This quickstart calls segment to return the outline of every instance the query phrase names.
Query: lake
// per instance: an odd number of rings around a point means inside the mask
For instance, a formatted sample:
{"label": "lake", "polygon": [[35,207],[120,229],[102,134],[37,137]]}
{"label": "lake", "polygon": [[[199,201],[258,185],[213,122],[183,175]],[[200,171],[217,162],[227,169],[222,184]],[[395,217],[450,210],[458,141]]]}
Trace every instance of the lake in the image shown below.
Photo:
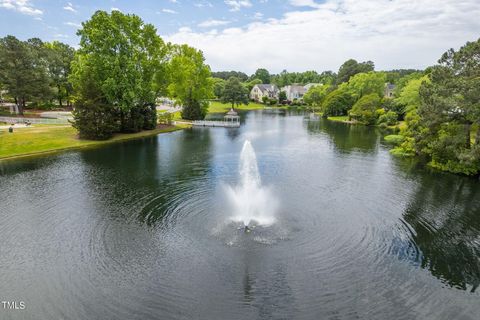
{"label": "lake", "polygon": [[[257,111],[246,113],[241,129],[197,128],[96,148],[0,163],[0,301],[24,301],[25,310],[0,310],[0,319],[478,319],[480,312],[480,183],[477,179],[435,172],[414,161],[393,158],[377,129],[322,120],[309,122],[300,115]],[[235,220],[229,194],[240,182],[240,155],[246,140],[250,141],[255,153],[262,190],[269,190],[263,204],[273,217],[272,223],[255,225],[247,231]],[[248,195],[239,206],[251,203]]]}

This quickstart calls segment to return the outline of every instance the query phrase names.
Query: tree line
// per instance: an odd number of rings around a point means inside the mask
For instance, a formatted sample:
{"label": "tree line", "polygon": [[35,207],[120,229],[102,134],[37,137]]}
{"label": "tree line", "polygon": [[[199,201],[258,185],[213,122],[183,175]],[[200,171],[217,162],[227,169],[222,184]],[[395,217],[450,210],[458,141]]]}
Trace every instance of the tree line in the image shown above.
{"label": "tree line", "polygon": [[28,101],[30,107],[55,107],[57,101],[59,106],[75,104],[73,126],[78,129],[80,137],[91,139],[107,139],[117,132],[136,132],[155,128],[157,123],[156,98],[168,96],[183,107],[182,118],[192,120],[204,118],[208,107],[208,99],[213,97],[213,83],[209,66],[205,64],[205,60],[202,52],[186,45],[176,45],[164,42],[153,25],[144,23],[139,16],[124,14],[115,10],[110,13],[98,11],[87,21],[83,22],[77,33],[80,38],[80,45],[77,51],[61,42],[44,43],[38,39],[21,41],[10,35],[0,40],[0,85],[20,107],[26,107]]}

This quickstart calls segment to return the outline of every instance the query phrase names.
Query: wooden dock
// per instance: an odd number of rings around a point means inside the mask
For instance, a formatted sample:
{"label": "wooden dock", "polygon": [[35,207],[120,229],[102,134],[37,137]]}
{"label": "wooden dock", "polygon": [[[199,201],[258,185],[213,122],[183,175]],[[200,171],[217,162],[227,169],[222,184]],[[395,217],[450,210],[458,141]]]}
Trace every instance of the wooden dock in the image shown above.
{"label": "wooden dock", "polygon": [[215,121],[201,120],[197,120],[192,122],[192,125],[198,127],[223,127],[236,128],[240,127],[240,122],[238,121]]}

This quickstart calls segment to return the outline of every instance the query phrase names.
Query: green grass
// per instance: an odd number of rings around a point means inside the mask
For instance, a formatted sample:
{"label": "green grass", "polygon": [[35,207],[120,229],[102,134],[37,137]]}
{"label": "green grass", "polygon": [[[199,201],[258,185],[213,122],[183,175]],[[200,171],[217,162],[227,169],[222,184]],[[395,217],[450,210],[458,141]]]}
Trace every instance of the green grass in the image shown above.
{"label": "green grass", "polygon": [[393,135],[388,135],[384,137],[384,139],[387,143],[395,145],[400,145],[405,139],[406,138],[402,135],[398,135],[392,134]]}
{"label": "green grass", "polygon": [[[227,112],[231,109],[231,104],[227,104],[216,101],[211,101],[209,106],[208,113],[220,113]],[[240,105],[235,107],[236,110],[254,110],[263,109],[264,105],[259,103],[251,102],[247,105]]]}
{"label": "green grass", "polygon": [[340,122],[344,122],[349,120],[349,117],[347,116],[332,116],[327,118],[328,120]]}
{"label": "green grass", "polygon": [[163,126],[153,130],[130,134],[118,134],[109,140],[103,141],[82,140],[78,138],[77,132],[72,126],[41,126],[37,125],[29,128],[18,128],[14,129],[14,133],[8,133],[8,129],[0,129],[0,159],[24,156],[70,149],[80,148],[103,145],[110,143],[155,135],[161,133],[169,132],[189,127],[189,125]]}

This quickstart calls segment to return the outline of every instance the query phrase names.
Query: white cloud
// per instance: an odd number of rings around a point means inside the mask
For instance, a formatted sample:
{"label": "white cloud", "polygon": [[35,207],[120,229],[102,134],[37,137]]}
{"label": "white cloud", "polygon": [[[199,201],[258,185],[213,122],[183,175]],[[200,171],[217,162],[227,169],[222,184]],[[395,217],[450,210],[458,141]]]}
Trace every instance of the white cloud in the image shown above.
{"label": "white cloud", "polygon": [[289,3],[293,6],[302,7],[306,7],[319,8],[322,6],[313,0],[290,0]]}
{"label": "white cloud", "polygon": [[249,1],[251,0],[225,0],[224,3],[230,7],[230,11],[238,11],[243,7],[251,7],[252,5],[253,4]]}
{"label": "white cloud", "polygon": [[76,8],[75,10],[72,3],[68,2],[66,6],[63,7],[64,10],[73,12],[77,12]]}
{"label": "white cloud", "polygon": [[200,8],[207,7],[212,8],[213,6],[214,5],[210,2],[206,1],[201,1],[203,2],[198,2],[194,3],[194,6]]}
{"label": "white cloud", "polygon": [[120,11],[121,13],[121,10],[119,8],[113,7],[112,6],[111,11]]}
{"label": "white cloud", "polygon": [[264,16],[264,14],[260,12],[256,12],[253,17],[253,19],[262,19]]}
{"label": "white cloud", "polygon": [[[346,59],[353,58],[363,61],[368,60],[374,61],[378,69],[405,68],[422,68],[434,64],[443,52],[452,47],[458,47],[467,41],[476,40],[480,35],[480,7],[477,0],[326,0],[326,2],[308,10],[288,12],[281,19],[271,19],[253,22],[241,28],[227,29],[217,33],[201,32],[188,29],[180,29],[174,34],[165,37],[167,41],[178,43],[187,43],[202,50],[213,70],[229,70],[234,69],[252,72],[259,67],[265,67],[274,73],[286,69],[292,71],[311,70],[336,70]],[[296,3],[309,3],[313,1],[298,1]]]}
{"label": "white cloud", "polygon": [[74,27],[79,28],[81,27],[81,24],[72,22],[66,22],[63,24]]}
{"label": "white cloud", "polygon": [[29,0],[0,0],[0,8],[3,8],[16,11],[21,13],[23,14],[35,16],[42,15],[43,11],[39,9],[34,8],[32,4],[31,4]]}
{"label": "white cloud", "polygon": [[220,26],[226,25],[231,23],[230,21],[222,20],[217,20],[211,19],[202,22],[198,24],[199,27],[206,28]]}
{"label": "white cloud", "polygon": [[168,9],[162,9],[161,12],[166,13],[173,14],[177,14],[178,12],[174,10]]}

